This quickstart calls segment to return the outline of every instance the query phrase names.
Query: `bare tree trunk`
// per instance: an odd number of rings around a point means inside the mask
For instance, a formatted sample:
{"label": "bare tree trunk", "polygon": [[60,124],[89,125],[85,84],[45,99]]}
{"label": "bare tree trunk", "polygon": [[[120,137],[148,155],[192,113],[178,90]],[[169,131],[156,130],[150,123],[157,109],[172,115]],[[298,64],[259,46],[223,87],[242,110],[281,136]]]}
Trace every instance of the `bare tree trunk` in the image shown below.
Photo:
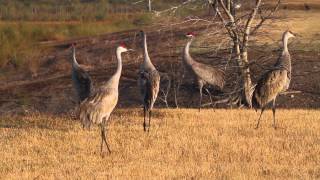
{"label": "bare tree trunk", "polygon": [[243,38],[243,45],[241,54],[241,58],[243,62],[242,71],[243,74],[242,74],[244,81],[243,88],[246,101],[249,107],[252,107],[252,101],[251,103],[252,97],[252,83],[250,73],[248,57],[248,46],[249,38],[251,30],[252,23],[257,13],[260,6],[262,0],[258,0],[256,1],[256,5],[255,7],[250,14],[250,16],[245,26],[246,27],[245,30]]}
{"label": "bare tree trunk", "polygon": [[246,101],[246,102],[251,109],[252,106],[252,99],[251,101],[252,95],[251,97],[252,93],[251,91],[252,87],[252,83],[251,78],[249,65],[248,56],[247,50],[244,50],[246,51],[241,53],[242,64],[241,68],[242,78],[244,82],[243,83],[243,95]]}
{"label": "bare tree trunk", "polygon": [[251,97],[252,93],[252,82],[250,72],[248,56],[248,44],[251,28],[252,23],[257,13],[260,6],[262,0],[256,0],[256,6],[249,15],[249,17],[246,23],[244,31],[242,35],[244,39],[240,40],[240,36],[241,32],[239,31],[235,21],[236,19],[235,12],[230,11],[235,8],[233,6],[235,5],[233,0],[229,0],[223,1],[224,0],[219,0],[220,5],[228,18],[229,22],[225,20],[223,15],[219,11],[218,7],[215,7],[218,14],[226,29],[234,44],[234,51],[236,54],[236,61],[239,68],[240,73],[242,81],[242,97],[241,99],[245,100],[246,104],[250,107],[252,107]]}
{"label": "bare tree trunk", "polygon": [[231,9],[231,0],[226,0],[226,3],[225,1],[228,11],[232,10]]}
{"label": "bare tree trunk", "polygon": [[230,3],[230,11],[232,15],[236,18],[236,6],[235,8],[236,4],[234,0],[232,0]]}
{"label": "bare tree trunk", "polygon": [[151,0],[148,0],[148,11],[151,12],[152,10],[152,4]]}
{"label": "bare tree trunk", "polygon": [[178,96],[180,85],[179,83],[175,82],[174,87],[173,85],[174,89],[174,100],[176,108],[179,108],[178,101]]}

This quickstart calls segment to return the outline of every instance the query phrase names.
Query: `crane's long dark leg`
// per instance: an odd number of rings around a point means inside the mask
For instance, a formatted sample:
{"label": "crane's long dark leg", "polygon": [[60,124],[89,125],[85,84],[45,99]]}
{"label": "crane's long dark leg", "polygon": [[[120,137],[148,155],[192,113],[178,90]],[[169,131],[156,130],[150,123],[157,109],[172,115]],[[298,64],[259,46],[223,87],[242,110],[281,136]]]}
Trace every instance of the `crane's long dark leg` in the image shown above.
{"label": "crane's long dark leg", "polygon": [[100,124],[101,134],[101,145],[100,152],[102,156],[103,148],[103,142],[104,144],[103,135],[103,126],[104,125]]}
{"label": "crane's long dark leg", "polygon": [[199,104],[199,111],[200,113],[202,102],[202,91],[203,85],[200,81],[199,83],[199,91],[200,95]]}
{"label": "crane's long dark leg", "polygon": [[200,89],[200,93],[199,106],[199,113],[201,111],[202,99],[202,89]]}
{"label": "crane's long dark leg", "polygon": [[206,88],[205,89],[209,96],[211,103],[212,108],[214,108],[214,106],[212,98],[210,91]]}
{"label": "crane's long dark leg", "polygon": [[146,133],[146,107],[145,106],[143,107],[144,113],[144,123],[143,124],[144,130]]}
{"label": "crane's long dark leg", "polygon": [[272,112],[273,110],[273,126],[276,130],[277,127],[276,126],[275,114],[276,110],[276,98],[274,98],[273,103]]}
{"label": "crane's long dark leg", "polygon": [[106,131],[106,119],[104,118],[103,122],[101,124],[101,135],[102,139],[101,146],[101,155],[103,151],[103,143],[105,143],[107,147],[109,153],[111,153],[110,147],[109,146],[107,142]]}
{"label": "crane's long dark leg", "polygon": [[265,109],[265,108],[264,106],[261,110],[261,113],[258,120],[257,124],[255,128],[256,130],[259,126],[260,122],[260,120]]}
{"label": "crane's long dark leg", "polygon": [[101,149],[100,147],[101,155],[102,155],[103,150],[103,146],[104,140],[102,139],[104,139],[103,135],[104,133],[103,132],[104,120],[103,118],[101,125],[100,123],[101,137]]}
{"label": "crane's long dark leg", "polygon": [[151,124],[151,119],[152,113],[150,108],[149,113],[149,124],[148,122],[149,126],[148,124],[149,128],[148,126],[148,132],[149,132]]}

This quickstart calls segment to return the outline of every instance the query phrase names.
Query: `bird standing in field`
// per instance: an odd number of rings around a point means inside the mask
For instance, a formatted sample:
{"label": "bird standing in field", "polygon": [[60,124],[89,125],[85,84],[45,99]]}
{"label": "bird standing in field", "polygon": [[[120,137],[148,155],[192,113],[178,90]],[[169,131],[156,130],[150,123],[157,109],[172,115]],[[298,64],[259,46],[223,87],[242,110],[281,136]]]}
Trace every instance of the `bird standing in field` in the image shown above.
{"label": "bird standing in field", "polygon": [[261,108],[261,112],[256,126],[256,130],[259,126],[260,120],[263,113],[267,105],[271,102],[273,102],[272,106],[273,116],[273,127],[276,128],[275,111],[276,113],[276,99],[278,95],[282,92],[286,91],[289,87],[291,79],[292,70],[291,65],[291,60],[290,55],[288,49],[288,40],[296,36],[290,31],[284,31],[282,40],[283,44],[283,49],[281,54],[277,61],[272,70],[269,71],[262,75],[254,89],[253,93],[252,102],[254,108]]}
{"label": "bird standing in field", "polygon": [[[190,39],[184,48],[183,59],[184,66],[188,72],[190,72],[193,76],[198,85],[199,89],[200,96],[199,103],[199,112],[201,108],[202,98],[202,92],[203,86],[207,84],[216,87],[221,90],[222,90],[225,83],[225,72],[217,68],[197,62],[192,58],[189,52],[190,46],[193,41],[195,37],[195,33],[188,33],[187,32],[186,37]],[[210,92],[205,87],[205,89],[210,96]],[[210,98],[211,100],[211,95]]]}
{"label": "bird standing in field", "polygon": [[93,88],[92,81],[88,73],[82,68],[81,68],[76,59],[75,44],[72,44],[72,77],[73,85],[76,91],[78,98],[78,102],[79,104],[91,94]]}
{"label": "bird standing in field", "polygon": [[103,144],[105,143],[110,154],[111,151],[107,142],[106,131],[106,124],[109,119],[110,115],[114,109],[118,101],[118,93],[119,95],[118,89],[122,68],[122,62],[121,53],[126,52],[132,49],[127,49],[125,45],[121,45],[117,48],[116,53],[117,60],[118,62],[117,69],[114,75],[103,85],[94,93],[82,102],[80,106],[80,119],[84,127],[89,128],[91,124],[96,124],[100,125],[101,131],[101,154],[103,151]]}
{"label": "bird standing in field", "polygon": [[160,77],[159,73],[152,63],[149,56],[147,46],[147,38],[145,32],[141,31],[140,31],[139,35],[143,38],[144,60],[140,67],[139,73],[139,77],[138,81],[143,102],[144,120],[143,126],[145,131],[147,130],[146,119],[147,114],[148,112],[149,121],[148,126],[148,130],[149,132],[153,107],[158,95],[160,83]]}

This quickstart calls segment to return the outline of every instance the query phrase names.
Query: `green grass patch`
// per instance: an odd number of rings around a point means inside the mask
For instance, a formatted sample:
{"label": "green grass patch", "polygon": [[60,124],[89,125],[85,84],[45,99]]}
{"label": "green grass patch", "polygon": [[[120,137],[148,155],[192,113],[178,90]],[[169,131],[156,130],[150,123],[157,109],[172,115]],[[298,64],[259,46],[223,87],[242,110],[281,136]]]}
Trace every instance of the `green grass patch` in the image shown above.
{"label": "green grass patch", "polygon": [[85,21],[72,22],[0,22],[0,67],[3,67],[10,62],[17,68],[21,67],[34,58],[33,54],[38,54],[39,50],[38,43],[44,41],[65,40],[65,39],[96,35],[126,30],[135,28],[150,24],[152,17],[150,14],[138,14],[129,16],[124,15],[112,17],[106,21],[98,22],[83,22]]}

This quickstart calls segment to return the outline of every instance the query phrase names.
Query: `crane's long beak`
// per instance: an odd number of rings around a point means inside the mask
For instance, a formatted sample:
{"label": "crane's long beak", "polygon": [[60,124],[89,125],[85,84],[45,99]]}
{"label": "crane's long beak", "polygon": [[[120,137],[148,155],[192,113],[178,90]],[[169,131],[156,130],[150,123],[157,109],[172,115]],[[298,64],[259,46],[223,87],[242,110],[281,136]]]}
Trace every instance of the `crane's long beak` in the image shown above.
{"label": "crane's long beak", "polygon": [[301,34],[291,32],[291,34],[292,34],[296,37],[302,37],[302,35],[299,35]]}
{"label": "crane's long beak", "polygon": [[297,37],[304,37],[300,34],[294,33],[296,34],[293,34]]}
{"label": "crane's long beak", "polygon": [[136,51],[133,49],[128,49],[128,51]]}

